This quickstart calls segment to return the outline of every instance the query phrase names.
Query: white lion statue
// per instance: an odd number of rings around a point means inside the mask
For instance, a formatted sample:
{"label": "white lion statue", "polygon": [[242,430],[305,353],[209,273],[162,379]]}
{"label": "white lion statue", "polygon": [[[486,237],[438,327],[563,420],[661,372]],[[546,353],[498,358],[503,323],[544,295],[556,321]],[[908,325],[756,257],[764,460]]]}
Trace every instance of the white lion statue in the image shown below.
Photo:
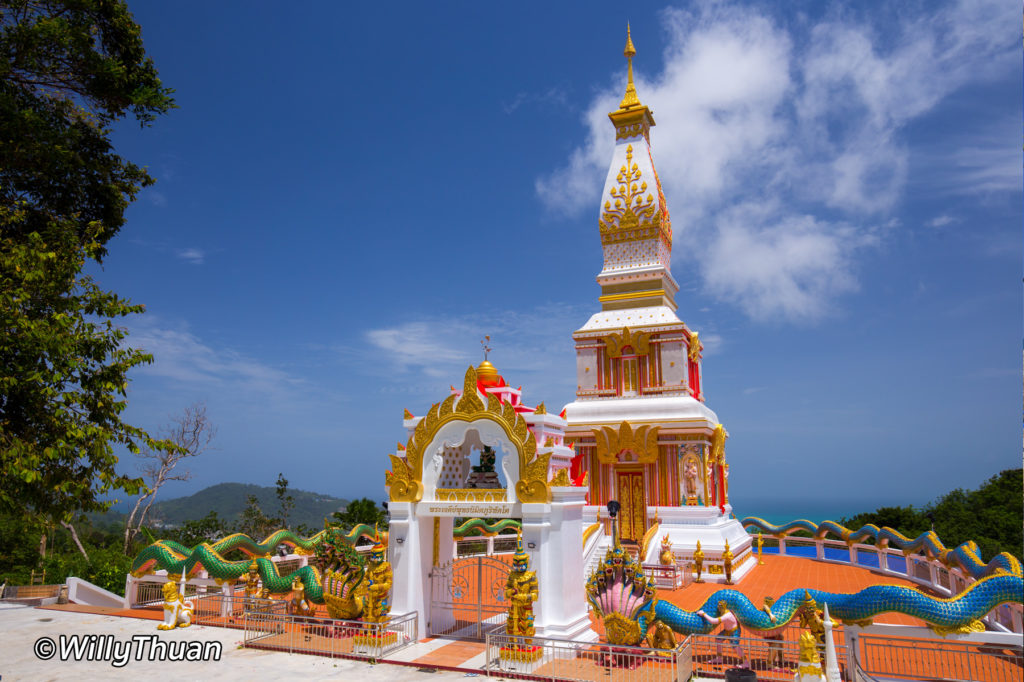
{"label": "white lion statue", "polygon": [[185,600],[183,596],[179,591],[176,583],[173,577],[169,577],[168,581],[164,584],[162,590],[164,598],[164,622],[158,626],[158,630],[172,630],[178,627],[187,627],[191,625],[194,603],[190,600]]}

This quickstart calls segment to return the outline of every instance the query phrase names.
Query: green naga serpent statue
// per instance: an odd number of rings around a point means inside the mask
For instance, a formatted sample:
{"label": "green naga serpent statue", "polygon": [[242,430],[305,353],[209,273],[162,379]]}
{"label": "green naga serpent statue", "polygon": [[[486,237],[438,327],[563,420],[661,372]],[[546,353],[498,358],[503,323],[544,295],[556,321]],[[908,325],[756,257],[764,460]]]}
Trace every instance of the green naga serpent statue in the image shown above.
{"label": "green naga serpent statue", "polygon": [[[309,538],[303,538],[287,530],[277,530],[258,543],[246,534],[235,533],[213,543],[202,543],[190,548],[170,540],[160,540],[142,549],[133,561],[131,573],[136,578],[162,569],[175,576],[191,576],[203,569],[219,583],[232,583],[245,576],[253,563],[264,588],[271,594],[282,595],[292,592],[294,580],[302,584],[305,598],[314,604],[325,604],[333,617],[347,619],[356,618],[366,610],[368,593],[380,593],[387,567],[384,558],[386,537],[370,526],[361,523],[346,533],[334,527],[328,527]],[[492,524],[480,519],[468,519],[453,530],[456,538],[477,534],[489,536],[520,527],[518,522],[506,519]],[[314,565],[307,565],[286,576],[281,576],[275,563],[269,558],[279,545],[288,545],[296,553],[315,557]],[[354,547],[361,537],[378,543],[371,552],[370,567]],[[235,549],[245,554],[246,558],[234,562],[223,557]],[[375,597],[371,597],[373,610],[379,611]]]}
{"label": "green naga serpent statue", "polygon": [[[380,537],[373,527],[361,523],[346,533],[334,527],[328,527],[309,538],[303,538],[287,530],[277,530],[259,543],[245,534],[235,533],[213,543],[202,543],[190,548],[170,540],[159,540],[141,550],[132,563],[131,574],[137,577],[162,569],[175,576],[191,576],[203,569],[219,583],[233,583],[246,574],[253,562],[264,587],[272,595],[291,593],[293,581],[301,581],[307,600],[317,604],[325,604],[322,571],[330,570],[340,582],[336,596],[344,599],[355,598],[360,582],[355,575],[357,567],[361,578],[363,561],[353,548],[361,537],[380,542]],[[287,576],[281,576],[276,565],[269,557],[282,544],[291,547],[295,553],[316,556],[316,565],[304,566]],[[234,550],[241,551],[247,557],[234,562],[223,556]]]}

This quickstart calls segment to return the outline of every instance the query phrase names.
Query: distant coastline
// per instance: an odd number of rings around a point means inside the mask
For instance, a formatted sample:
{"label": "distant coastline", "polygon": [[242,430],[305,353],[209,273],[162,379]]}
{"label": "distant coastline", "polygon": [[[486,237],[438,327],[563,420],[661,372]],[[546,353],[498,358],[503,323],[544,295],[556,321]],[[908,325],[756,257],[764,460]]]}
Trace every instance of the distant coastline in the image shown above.
{"label": "distant coastline", "polygon": [[838,521],[843,518],[848,518],[873,509],[869,504],[862,506],[853,504],[849,505],[820,506],[808,505],[803,508],[765,504],[761,505],[748,505],[740,503],[738,509],[734,508],[733,512],[737,519],[753,516],[761,518],[773,525],[781,525],[797,519],[806,519],[818,524],[826,520]]}

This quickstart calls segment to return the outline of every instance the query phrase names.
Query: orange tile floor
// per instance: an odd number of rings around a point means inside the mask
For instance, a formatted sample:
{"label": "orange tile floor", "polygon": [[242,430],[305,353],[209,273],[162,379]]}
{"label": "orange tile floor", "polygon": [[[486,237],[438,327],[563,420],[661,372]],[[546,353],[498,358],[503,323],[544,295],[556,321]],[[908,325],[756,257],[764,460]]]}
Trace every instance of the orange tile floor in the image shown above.
{"label": "orange tile floor", "polygon": [[[916,585],[908,580],[859,567],[822,562],[799,557],[764,555],[764,565],[756,566],[733,589],[739,590],[758,606],[762,605],[764,596],[779,597],[787,591],[802,588],[841,593],[854,593],[871,585],[890,584],[912,587]],[[694,583],[681,590],[659,590],[659,598],[669,601],[684,609],[692,611],[699,609],[713,592],[726,586],[714,583]],[[879,615],[874,621],[879,623],[909,625],[924,625],[919,619],[895,613]],[[918,588],[929,594],[935,594],[923,588]]]}

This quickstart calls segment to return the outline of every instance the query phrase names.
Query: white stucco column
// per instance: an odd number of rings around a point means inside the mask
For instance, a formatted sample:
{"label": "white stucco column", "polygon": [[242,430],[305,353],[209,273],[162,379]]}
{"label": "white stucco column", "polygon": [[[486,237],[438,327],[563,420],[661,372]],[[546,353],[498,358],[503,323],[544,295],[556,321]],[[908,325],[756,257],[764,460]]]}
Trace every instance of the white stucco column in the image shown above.
{"label": "white stucco column", "polygon": [[390,502],[388,510],[390,515],[388,552],[393,574],[392,599],[392,613],[418,612],[418,637],[424,637],[426,632],[429,594],[424,591],[425,578],[430,568],[430,550],[431,536],[430,519],[422,520],[417,518],[413,512],[414,502]]}
{"label": "white stucco column", "polygon": [[126,602],[128,605],[128,609],[134,607],[138,600],[138,582],[140,581],[129,573],[126,578],[125,595]]}
{"label": "white stucco column", "polygon": [[582,518],[587,488],[571,487],[551,487],[552,499],[551,504],[522,504],[524,547],[530,556],[530,570],[536,571],[538,582],[538,599],[534,606],[535,624],[538,636],[580,640],[597,640],[597,635],[591,630],[584,590],[585,579],[582,552]]}

